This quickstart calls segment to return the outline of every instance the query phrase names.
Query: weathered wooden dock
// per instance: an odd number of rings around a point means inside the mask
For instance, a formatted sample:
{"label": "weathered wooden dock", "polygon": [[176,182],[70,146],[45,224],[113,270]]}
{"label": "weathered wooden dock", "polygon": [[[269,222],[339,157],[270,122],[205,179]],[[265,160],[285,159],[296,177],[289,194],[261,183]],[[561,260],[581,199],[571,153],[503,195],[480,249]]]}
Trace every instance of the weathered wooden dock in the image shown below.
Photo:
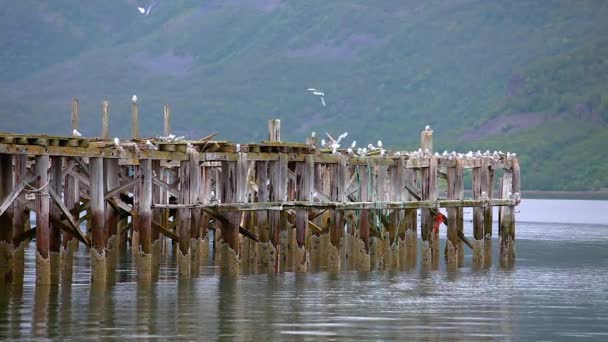
{"label": "weathered wooden dock", "polygon": [[[180,277],[189,277],[199,265],[208,263],[209,246],[213,246],[213,259],[223,273],[338,271],[345,269],[365,271],[384,269],[405,270],[418,267],[437,269],[442,258],[450,270],[464,265],[464,248],[472,248],[472,267],[492,266],[492,238],[493,206],[499,206],[499,265],[507,267],[513,264],[515,251],[515,207],[520,201],[520,171],[517,156],[500,153],[434,153],[431,129],[421,131],[421,145],[418,151],[390,151],[378,147],[361,153],[319,146],[315,137],[308,137],[304,143],[281,142],[279,120],[270,120],[268,141],[240,145],[214,139],[214,134],[193,141],[170,136],[170,110],[166,106],[164,137],[140,138],[138,128],[138,104],[132,101],[133,138],[120,141],[109,137],[109,103],[103,102],[100,138],[0,133],[0,278],[18,283],[23,281],[24,245],[35,237],[37,251],[36,268],[37,284],[59,284],[60,278],[71,279],[74,249],[81,243],[90,248],[92,283],[105,283],[116,267],[118,253],[130,244],[140,280],[151,280],[160,267],[161,249],[167,247],[165,241],[172,240],[176,249]],[[463,211],[464,207],[473,207],[473,237],[463,235]],[[447,226],[446,248],[440,252],[437,225],[443,221]],[[464,198],[464,175],[472,173],[472,198]],[[77,99],[73,102],[72,127],[77,135],[79,112]],[[30,228],[29,211],[36,212],[36,225]],[[447,208],[447,215],[441,214],[440,208]],[[86,221],[86,231],[80,228]]]}

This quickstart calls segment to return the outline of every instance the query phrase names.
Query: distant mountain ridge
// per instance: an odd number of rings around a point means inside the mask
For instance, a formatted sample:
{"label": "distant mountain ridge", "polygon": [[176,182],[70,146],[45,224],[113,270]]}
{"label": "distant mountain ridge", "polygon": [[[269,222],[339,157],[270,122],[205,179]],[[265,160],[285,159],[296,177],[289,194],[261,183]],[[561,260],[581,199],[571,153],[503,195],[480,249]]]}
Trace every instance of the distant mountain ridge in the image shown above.
{"label": "distant mountain ridge", "polygon": [[[140,15],[136,6],[146,7],[152,1],[110,0],[99,2],[0,0],[0,113],[3,131],[69,134],[70,98],[79,97],[82,110],[82,130],[86,135],[100,134],[100,101],[111,100],[111,135],[129,135],[129,109],[131,94],[137,94],[141,102],[141,132],[147,136],[162,133],[162,104],[171,103],[175,133],[196,137],[218,130],[221,138],[248,142],[264,139],[267,118],[283,118],[283,136],[300,142],[312,131],[338,133],[346,131],[361,144],[382,139],[388,147],[417,148],[419,132],[427,123],[435,129],[437,150],[497,149],[516,151],[521,159],[524,188],[539,190],[587,190],[608,188],[608,154],[604,148],[608,119],[608,43],[608,3],[601,1],[526,1],[494,2],[475,0],[441,1],[386,0],[362,1],[231,0],[227,1],[158,0],[148,16]],[[327,108],[305,90],[311,86],[325,91]]]}

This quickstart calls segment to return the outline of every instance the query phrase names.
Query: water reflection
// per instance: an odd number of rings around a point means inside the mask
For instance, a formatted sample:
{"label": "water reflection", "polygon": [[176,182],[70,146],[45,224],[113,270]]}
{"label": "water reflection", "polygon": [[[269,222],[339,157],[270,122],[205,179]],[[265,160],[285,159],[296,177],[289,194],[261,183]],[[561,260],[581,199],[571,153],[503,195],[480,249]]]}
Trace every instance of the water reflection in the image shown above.
{"label": "water reflection", "polygon": [[161,268],[155,283],[138,283],[128,250],[120,254],[115,283],[106,286],[90,287],[88,254],[83,248],[74,256],[74,274],[71,286],[34,287],[32,243],[26,254],[26,280],[23,286],[0,286],[0,340],[30,340],[34,338],[121,340],[128,338],[140,340],[286,340],[311,341],[331,339],[346,340],[464,340],[494,340],[515,336],[521,340],[570,338],[577,336],[601,338],[608,335],[608,276],[606,272],[608,239],[589,241],[588,237],[608,234],[608,226],[585,226],[586,234],[567,242],[548,237],[561,231],[562,226],[521,223],[518,230],[525,238],[518,241],[518,265],[510,271],[494,267],[471,270],[470,262],[463,268],[447,271],[443,265],[438,271],[416,269],[406,272],[371,272],[313,273],[251,274],[236,278],[219,276],[215,267],[202,266],[198,277],[188,280],[178,279],[174,253],[163,254]]}

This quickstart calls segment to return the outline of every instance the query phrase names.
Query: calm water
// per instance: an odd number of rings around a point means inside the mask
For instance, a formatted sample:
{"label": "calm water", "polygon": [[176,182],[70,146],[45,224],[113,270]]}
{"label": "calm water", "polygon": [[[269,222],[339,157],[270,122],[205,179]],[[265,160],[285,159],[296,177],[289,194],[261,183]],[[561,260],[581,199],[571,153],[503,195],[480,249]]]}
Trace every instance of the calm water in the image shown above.
{"label": "calm water", "polygon": [[[73,287],[37,289],[33,285],[33,243],[28,251],[26,285],[21,288],[5,287],[0,289],[0,340],[169,340],[297,340],[308,341],[331,340],[571,340],[608,340],[608,221],[598,218],[608,211],[608,201],[567,201],[527,200],[519,207],[517,231],[517,266],[512,270],[493,269],[472,272],[469,255],[465,267],[452,274],[444,270],[429,272],[414,271],[405,273],[377,272],[366,274],[346,272],[336,275],[325,273],[307,274],[245,275],[236,280],[217,276],[215,268],[206,267],[198,278],[187,281],[177,281],[174,257],[166,256],[159,281],[146,287],[137,284],[129,257],[125,256],[115,284],[100,290],[89,288],[88,257],[83,248],[77,256]],[[466,234],[471,234],[470,222],[466,224]]]}

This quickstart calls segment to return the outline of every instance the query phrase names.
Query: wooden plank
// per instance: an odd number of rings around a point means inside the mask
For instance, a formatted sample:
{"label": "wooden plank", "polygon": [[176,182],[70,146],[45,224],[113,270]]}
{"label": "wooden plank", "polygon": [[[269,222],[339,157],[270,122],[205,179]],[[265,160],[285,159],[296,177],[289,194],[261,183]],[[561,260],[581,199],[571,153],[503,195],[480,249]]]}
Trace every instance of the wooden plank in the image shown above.
{"label": "wooden plank", "polygon": [[165,104],[163,108],[163,114],[164,112],[163,119],[163,136],[168,137],[171,132],[171,109],[169,105]]}
{"label": "wooden plank", "polygon": [[[20,194],[27,185],[32,182],[36,178],[33,176],[29,176],[26,180],[18,183],[9,194],[7,194],[3,200],[2,205],[0,205],[0,215],[3,215],[5,212],[11,205],[14,201]],[[8,177],[3,177],[3,178],[9,179]],[[9,188],[8,186],[4,188]],[[10,178],[12,181],[12,177]]]}
{"label": "wooden plank", "polygon": [[104,194],[104,199],[107,200],[114,197],[119,195],[122,193],[133,189],[137,183],[137,179],[133,179],[121,185],[115,186],[112,190],[108,191]]}
{"label": "wooden plank", "polygon": [[[79,228],[78,222],[63,202],[58,194],[51,188],[49,188],[49,194],[61,212],[62,215],[66,217],[71,232],[76,233],[76,237],[86,245],[91,247],[91,243],[90,243],[85,235]],[[57,215],[57,219],[61,222],[60,216]]]}

